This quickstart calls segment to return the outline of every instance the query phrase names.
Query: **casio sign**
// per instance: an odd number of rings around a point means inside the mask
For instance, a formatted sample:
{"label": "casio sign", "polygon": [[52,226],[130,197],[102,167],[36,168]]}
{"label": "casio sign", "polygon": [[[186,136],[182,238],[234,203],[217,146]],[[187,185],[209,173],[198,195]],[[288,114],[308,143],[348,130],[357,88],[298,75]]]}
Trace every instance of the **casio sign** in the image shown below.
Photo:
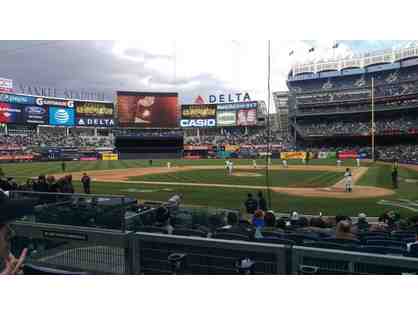
{"label": "casio sign", "polygon": [[181,127],[185,128],[192,127],[215,127],[216,125],[216,120],[214,119],[201,119],[197,120],[191,119],[193,120],[181,120]]}

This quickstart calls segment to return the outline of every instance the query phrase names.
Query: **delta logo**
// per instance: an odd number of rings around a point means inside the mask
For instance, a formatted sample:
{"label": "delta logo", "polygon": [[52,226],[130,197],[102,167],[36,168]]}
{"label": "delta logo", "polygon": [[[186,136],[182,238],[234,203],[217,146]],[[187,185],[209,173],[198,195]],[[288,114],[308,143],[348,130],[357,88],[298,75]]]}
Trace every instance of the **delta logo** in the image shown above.
{"label": "delta logo", "polygon": [[195,100],[195,101],[194,103],[198,105],[202,105],[206,103],[205,99],[203,97],[199,95]]}

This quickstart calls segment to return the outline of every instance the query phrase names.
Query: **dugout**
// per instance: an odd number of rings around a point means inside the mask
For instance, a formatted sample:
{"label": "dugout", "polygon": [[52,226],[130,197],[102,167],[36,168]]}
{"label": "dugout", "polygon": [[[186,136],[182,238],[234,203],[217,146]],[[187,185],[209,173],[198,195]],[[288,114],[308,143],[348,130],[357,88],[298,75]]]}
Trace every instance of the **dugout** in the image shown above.
{"label": "dugout", "polygon": [[181,159],[183,156],[184,141],[182,136],[118,136],[115,140],[115,146],[120,160],[147,159]]}

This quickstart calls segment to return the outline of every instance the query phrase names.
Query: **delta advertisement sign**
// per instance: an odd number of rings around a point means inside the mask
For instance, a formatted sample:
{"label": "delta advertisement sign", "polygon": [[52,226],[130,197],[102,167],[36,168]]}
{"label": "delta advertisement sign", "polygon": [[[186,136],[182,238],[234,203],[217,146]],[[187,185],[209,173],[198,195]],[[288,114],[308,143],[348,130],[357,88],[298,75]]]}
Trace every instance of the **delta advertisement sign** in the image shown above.
{"label": "delta advertisement sign", "polygon": [[115,120],[114,115],[115,113],[114,104],[110,102],[107,103],[103,102],[77,101],[75,102],[76,120],[76,126],[93,127],[101,127],[106,128],[115,126]]}

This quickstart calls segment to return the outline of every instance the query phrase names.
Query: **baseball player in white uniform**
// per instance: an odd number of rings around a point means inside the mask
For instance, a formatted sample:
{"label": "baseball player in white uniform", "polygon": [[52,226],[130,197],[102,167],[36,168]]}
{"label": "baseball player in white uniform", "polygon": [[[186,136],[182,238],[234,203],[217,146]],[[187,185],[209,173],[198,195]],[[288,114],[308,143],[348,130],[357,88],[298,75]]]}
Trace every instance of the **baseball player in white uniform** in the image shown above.
{"label": "baseball player in white uniform", "polygon": [[253,165],[254,169],[257,169],[257,163],[255,159],[253,159]]}
{"label": "baseball player in white uniform", "polygon": [[228,164],[228,172],[229,176],[232,176],[233,174],[233,166],[234,166],[232,161],[229,161]]}
{"label": "baseball player in white uniform", "polygon": [[288,168],[288,163],[286,158],[285,157],[282,161],[283,165],[284,168]]}
{"label": "baseball player in white uniform", "polygon": [[353,183],[352,178],[352,174],[350,170],[350,169],[347,168],[345,173],[344,175],[346,188],[346,192],[351,193],[352,191],[352,187]]}
{"label": "baseball player in white uniform", "polygon": [[356,161],[357,163],[357,168],[360,168],[361,166],[361,161],[360,157],[357,157]]}
{"label": "baseball player in white uniform", "polygon": [[339,158],[337,161],[337,166],[340,167],[341,167],[342,162]]}

